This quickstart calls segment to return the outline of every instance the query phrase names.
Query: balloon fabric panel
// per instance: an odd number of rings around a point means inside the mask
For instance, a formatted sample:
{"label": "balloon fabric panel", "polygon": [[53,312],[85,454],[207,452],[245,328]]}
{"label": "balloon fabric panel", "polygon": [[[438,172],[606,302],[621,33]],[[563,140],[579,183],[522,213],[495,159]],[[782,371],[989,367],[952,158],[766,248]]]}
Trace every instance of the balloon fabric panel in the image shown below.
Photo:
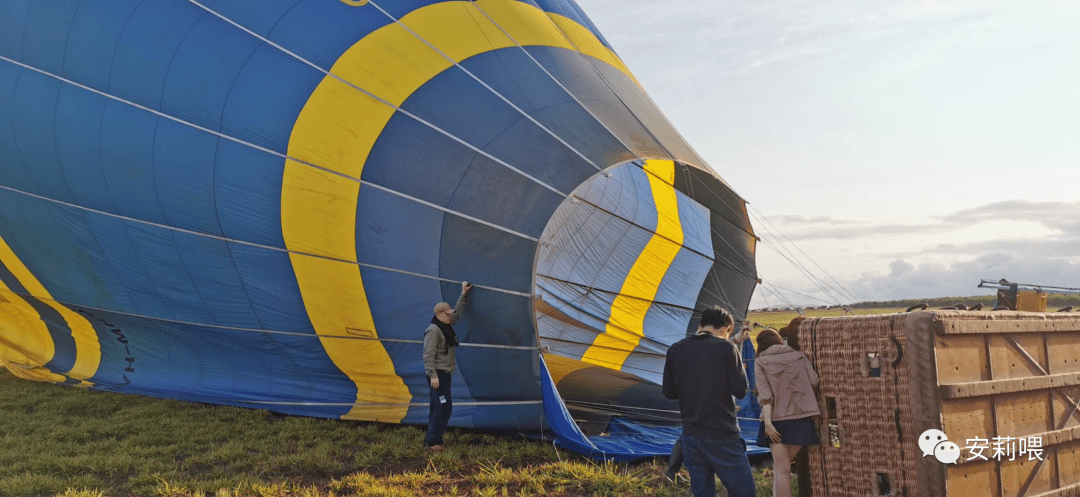
{"label": "balloon fabric panel", "polygon": [[[268,0],[255,9],[245,0],[142,2],[137,0],[67,3],[0,1],[0,118],[0,176],[0,359],[16,376],[103,390],[265,409],[310,416],[426,424],[428,387],[420,354],[433,303],[456,300],[462,280],[476,284],[457,329],[460,340],[452,426],[533,433],[553,429],[567,447],[613,458],[669,451],[672,434],[645,422],[673,408],[658,392],[659,373],[665,348],[693,326],[695,312],[716,302],[744,314],[754,285],[754,239],[741,198],[706,166],[658,110],[595,26],[572,0],[390,1]],[[585,422],[582,430],[552,422],[568,409]],[[607,440],[568,442],[603,432]]]}

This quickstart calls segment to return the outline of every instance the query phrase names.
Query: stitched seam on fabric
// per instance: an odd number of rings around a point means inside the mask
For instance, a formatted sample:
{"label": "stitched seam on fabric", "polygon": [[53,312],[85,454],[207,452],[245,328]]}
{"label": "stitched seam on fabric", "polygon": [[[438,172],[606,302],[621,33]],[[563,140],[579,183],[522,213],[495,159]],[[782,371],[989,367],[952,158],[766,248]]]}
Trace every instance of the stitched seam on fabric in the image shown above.
{"label": "stitched seam on fabric", "polygon": [[511,101],[465,68],[458,62],[451,58],[399,20],[392,16],[378,5],[374,0],[370,0],[370,4],[374,6],[381,12],[436,52],[468,75],[521,114],[523,118],[527,119],[546,132],[562,144],[568,149],[576,154],[599,171],[603,169],[582,153],[521,109]]}
{"label": "stitched seam on fabric", "polygon": [[[202,131],[269,154],[295,162],[381,190],[443,211],[536,242],[535,238],[483,220],[422,200],[380,185],[363,180],[299,159],[239,139],[195,124],[187,122],[175,117],[117,97],[55,75],[0,55],[1,60],[29,69],[117,101],[166,118]],[[115,214],[110,214],[118,217],[151,224],[158,224]],[[46,197],[40,197],[48,200],[73,205],[68,203]],[[194,233],[199,233],[191,230],[182,230]],[[566,195],[556,192],[565,197]]]}
{"label": "stitched seam on fabric", "polygon": [[[336,258],[276,247],[193,231],[182,228],[167,226],[152,222],[123,216],[76,205],[9,187],[5,185],[0,185],[1,189],[82,210],[137,223],[180,232],[202,237],[280,252],[300,255],[378,269],[442,281],[452,282],[456,281],[398,269]],[[532,294],[505,289],[484,286],[479,287],[510,294],[531,297]]]}
{"label": "stitched seam on fabric", "polygon": [[[423,124],[457,142],[483,155],[507,168],[566,198],[566,194],[500,159],[495,157],[435,125],[404,109],[389,102],[384,99],[305,59],[272,41],[253,32],[239,24],[192,0],[187,0],[192,3],[222,19],[249,34],[278,49],[328,76],[329,76],[375,100]],[[292,159],[297,162],[326,170],[347,178],[352,177],[296,159]]]}

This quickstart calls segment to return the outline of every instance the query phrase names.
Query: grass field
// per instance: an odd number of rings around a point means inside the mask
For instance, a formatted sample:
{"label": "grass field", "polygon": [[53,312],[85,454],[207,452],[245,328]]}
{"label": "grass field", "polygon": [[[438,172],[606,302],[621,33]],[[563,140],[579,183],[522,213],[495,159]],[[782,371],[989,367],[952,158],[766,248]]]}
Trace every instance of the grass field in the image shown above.
{"label": "grass field", "polygon": [[[570,452],[557,450],[549,443],[461,430],[448,430],[445,451],[429,454],[422,446],[423,430],[418,427],[285,416],[265,411],[138,397],[21,380],[0,369],[0,496],[242,496],[382,496],[475,495],[482,496],[551,495],[666,496],[685,495],[688,486],[671,487],[662,479],[663,461],[653,460],[630,465],[595,462]],[[763,466],[754,471],[762,497],[771,494],[771,470]]]}
{"label": "grass field", "polygon": [[[422,447],[423,430],[419,427],[283,416],[265,411],[138,397],[21,380],[0,369],[0,496],[237,496],[377,496],[476,495],[481,496],[554,495],[665,496],[686,495],[687,486],[671,487],[662,479],[663,461],[659,459],[632,464],[599,463],[570,452],[557,450],[549,443],[461,430],[449,430],[444,452],[429,454]],[[749,321],[780,328],[797,315],[793,312],[751,313]],[[759,496],[771,495],[771,470],[766,462],[755,469]],[[841,311],[813,311],[807,311],[812,317]],[[877,313],[897,310],[876,308]]]}

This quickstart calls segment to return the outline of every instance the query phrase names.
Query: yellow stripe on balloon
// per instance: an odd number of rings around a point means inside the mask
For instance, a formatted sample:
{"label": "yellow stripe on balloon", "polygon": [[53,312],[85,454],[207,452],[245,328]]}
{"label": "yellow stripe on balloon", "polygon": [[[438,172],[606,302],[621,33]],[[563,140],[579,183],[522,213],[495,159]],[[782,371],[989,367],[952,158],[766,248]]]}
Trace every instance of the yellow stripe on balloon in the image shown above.
{"label": "yellow stripe on balloon", "polygon": [[[70,378],[81,379],[90,378],[96,373],[100,363],[101,351],[97,333],[86,318],[54,300],[51,295],[15,254],[4,240],[0,237],[0,261],[29,293],[57,311],[66,321],[71,331],[76,347],[76,359],[71,371],[65,372]],[[6,302],[0,302],[0,306],[6,306],[5,311],[0,317],[5,322],[0,324],[0,333],[6,334],[5,339],[18,331],[7,330],[10,327],[26,326],[33,337],[27,343],[25,351],[19,352],[30,363],[42,366],[52,359],[55,346],[45,324],[36,310],[22,298],[0,283]],[[14,317],[14,312],[21,312],[26,320]]]}
{"label": "yellow stripe on balloon", "polygon": [[626,75],[640,87],[639,83],[622,60],[610,49],[606,46],[587,28],[570,19],[554,13],[547,13],[548,17],[552,20],[580,52],[604,62],[618,69]]}
{"label": "yellow stripe on balloon", "polygon": [[510,40],[500,31],[499,42],[500,46],[513,46],[515,42],[523,46],[542,46],[555,47],[573,50],[572,46],[560,30],[547,17],[545,12],[524,2],[500,0],[478,0],[471,9],[477,17],[477,22],[483,24],[487,29],[503,29],[514,40]]}
{"label": "yellow stripe on balloon", "polygon": [[594,366],[572,358],[562,356],[552,353],[544,354],[544,359],[548,369],[549,375],[556,386],[567,376],[575,372],[596,367]]}
{"label": "yellow stripe on balloon", "polygon": [[[19,378],[33,381],[37,381],[57,383],[63,383],[67,380],[63,375],[56,374],[41,366],[28,367],[17,363],[6,363],[5,366],[10,373]],[[92,386],[89,383],[84,381],[78,386],[85,387]]]}
{"label": "yellow stripe on balloon", "polygon": [[[367,35],[342,54],[306,102],[291,132],[287,155],[339,174],[333,174],[287,159],[283,178],[281,208],[283,236],[288,250],[340,260],[293,254],[291,260],[309,319],[333,363],[358,386],[356,405],[342,418],[398,422],[405,416],[412,396],[382,344],[375,340],[345,340],[328,337],[350,333],[378,339],[359,268],[356,263],[355,228],[360,176],[373,146],[398,107],[419,88],[452,65],[475,55],[520,44],[575,49],[617,67],[632,78],[621,61],[589,32],[586,37],[578,24],[559,21],[554,25],[544,12],[526,3],[511,0],[445,1],[421,8]],[[573,46],[563,33],[572,32]],[[358,88],[378,97],[373,99]]]}
{"label": "yellow stripe on balloon", "polygon": [[676,192],[673,186],[674,178],[674,163],[670,160],[647,160],[645,166],[658,215],[657,229],[629,271],[618,296],[613,301],[609,320],[604,333],[597,337],[581,359],[585,362],[613,369],[621,369],[624,363],[644,335],[644,320],[666,272],[682,247],[683,231],[679,217]]}
{"label": "yellow stripe on balloon", "polygon": [[41,367],[52,359],[54,354],[54,344],[47,328],[36,310],[24,298],[10,290],[4,283],[0,281],[0,357],[6,365],[17,365],[23,368]]}

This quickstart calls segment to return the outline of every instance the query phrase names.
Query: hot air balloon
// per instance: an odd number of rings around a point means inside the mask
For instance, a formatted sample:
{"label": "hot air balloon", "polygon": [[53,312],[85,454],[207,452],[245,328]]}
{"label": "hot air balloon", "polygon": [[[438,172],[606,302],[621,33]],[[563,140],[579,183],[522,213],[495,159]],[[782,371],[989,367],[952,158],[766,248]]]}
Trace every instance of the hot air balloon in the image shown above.
{"label": "hot air balloon", "polygon": [[435,302],[454,301],[461,281],[474,282],[468,311],[457,326],[460,342],[452,426],[556,434],[561,443],[585,452],[627,458],[666,451],[677,431],[675,406],[658,388],[666,347],[696,328],[695,311],[718,304],[744,316],[756,280],[754,235],[743,201],[676,132],[598,30],[572,0],[291,0],[17,1],[0,1],[0,353],[7,369],[20,377],[133,394],[273,410],[297,415],[426,425],[428,389],[421,360],[422,336]]}

